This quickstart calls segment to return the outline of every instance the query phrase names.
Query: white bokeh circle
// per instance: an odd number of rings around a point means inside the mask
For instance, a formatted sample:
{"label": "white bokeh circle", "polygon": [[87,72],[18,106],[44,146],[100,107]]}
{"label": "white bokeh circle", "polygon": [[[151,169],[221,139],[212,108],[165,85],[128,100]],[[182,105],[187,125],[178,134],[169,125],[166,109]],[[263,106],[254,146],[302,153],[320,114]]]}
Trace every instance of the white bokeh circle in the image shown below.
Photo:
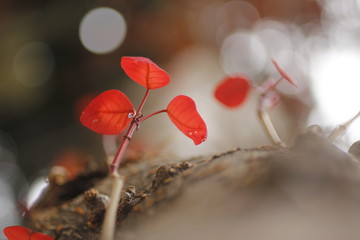
{"label": "white bokeh circle", "polygon": [[113,51],[121,45],[124,40],[126,35],[127,27],[124,17],[120,13],[115,10],[111,8],[105,7],[101,7],[92,10],[86,14],[83,18],[80,23],[79,31],[80,39],[84,47],[89,51],[93,53],[100,54],[105,54]]}

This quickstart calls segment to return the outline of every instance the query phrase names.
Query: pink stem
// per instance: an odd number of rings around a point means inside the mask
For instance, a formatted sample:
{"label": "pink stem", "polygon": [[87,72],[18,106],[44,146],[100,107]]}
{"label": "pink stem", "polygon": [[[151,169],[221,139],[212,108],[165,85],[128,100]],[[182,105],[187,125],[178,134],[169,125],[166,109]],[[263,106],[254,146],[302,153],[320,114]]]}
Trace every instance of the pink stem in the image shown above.
{"label": "pink stem", "polygon": [[274,83],[273,87],[276,87],[278,83],[279,84],[284,78],[282,76]]}
{"label": "pink stem", "polygon": [[118,170],[122,159],[126,149],[132,137],[133,133],[137,130],[139,123],[139,118],[141,115],[141,111],[149,94],[150,90],[151,89],[147,89],[145,94],[138,108],[136,115],[133,119],[125,135],[124,136],[122,141],[120,145],[112,163],[110,167],[110,174],[116,174]]}
{"label": "pink stem", "polygon": [[118,150],[110,167],[110,174],[115,174],[118,170],[119,166],[124,154],[127,147],[131,139],[131,138],[137,127],[137,125],[136,121],[133,120],[130,126],[127,131],[127,132],[124,136],[120,146],[118,149]]}
{"label": "pink stem", "polygon": [[150,91],[150,89],[147,89],[145,94],[142,100],[142,102],[141,102],[137,111],[137,112],[138,117],[141,113],[141,111],[145,103],[145,101],[146,101]]}
{"label": "pink stem", "polygon": [[266,89],[265,88],[264,94],[265,94],[270,91],[270,90],[275,88],[283,79],[282,75],[277,81],[272,84]]}
{"label": "pink stem", "polygon": [[274,89],[277,85],[277,84],[283,80],[283,77],[280,77],[277,81],[270,85],[265,89],[262,92],[258,101],[257,108],[258,116],[261,121],[263,127],[268,136],[275,145],[278,145],[284,148],[286,148],[287,147],[285,143],[281,140],[276,130],[275,129],[273,124],[270,118],[268,111],[267,110],[269,109],[265,109],[264,104],[265,99],[266,101],[267,94],[270,90]]}
{"label": "pink stem", "polygon": [[266,80],[264,83],[259,86],[254,86],[254,87],[260,94],[264,95],[269,91],[272,89],[274,89],[277,85],[277,84],[281,82],[282,79],[283,81],[283,77],[280,77],[277,81],[273,83],[270,79]]}
{"label": "pink stem", "polygon": [[138,123],[140,124],[141,123],[147,119],[155,115],[165,112],[167,112],[167,110],[165,109],[161,110],[155,112],[143,117],[143,118],[140,119]]}

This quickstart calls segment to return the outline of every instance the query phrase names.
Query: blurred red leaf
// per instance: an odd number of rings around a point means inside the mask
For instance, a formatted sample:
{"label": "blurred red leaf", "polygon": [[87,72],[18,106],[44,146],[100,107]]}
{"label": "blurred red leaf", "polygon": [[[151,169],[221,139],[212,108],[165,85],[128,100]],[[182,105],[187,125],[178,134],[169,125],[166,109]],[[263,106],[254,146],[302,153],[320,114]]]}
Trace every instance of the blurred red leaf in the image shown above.
{"label": "blurred red leaf", "polygon": [[284,71],[274,59],[271,60],[273,64],[282,77],[288,81],[288,82],[294,86],[297,86],[295,81]]}
{"label": "blurred red leaf", "polygon": [[170,82],[170,78],[166,71],[162,69],[149,59],[144,57],[121,57],[121,66],[127,75],[133,80],[146,88],[151,89],[156,89],[165,86]]}
{"label": "blurred red leaf", "polygon": [[170,119],[180,131],[184,133],[185,135],[193,140],[195,145],[197,145],[205,141],[207,137],[207,128],[205,123],[197,111],[195,103],[191,98],[183,95],[179,95],[170,102],[167,107],[167,112]]}
{"label": "blurred red leaf", "polygon": [[102,93],[92,100],[88,105],[83,111],[81,115],[80,120],[83,125],[96,132],[102,134],[117,134],[124,130],[127,127],[131,120],[130,114],[136,114],[132,104],[125,94],[120,91],[116,90],[109,90]]}
{"label": "blurred red leaf", "polygon": [[73,180],[80,175],[85,172],[88,164],[88,156],[81,151],[74,147],[70,147],[61,151],[56,155],[49,172],[48,177],[50,184],[54,184],[60,186],[68,182]]}
{"label": "blurred red leaf", "polygon": [[242,76],[230,76],[232,77],[227,77],[217,85],[216,89],[214,94],[216,99],[225,105],[230,108],[234,108],[241,105],[246,99],[248,95],[251,86],[250,86],[249,82],[246,77]]}
{"label": "blurred red leaf", "polygon": [[6,227],[3,231],[8,240],[53,240],[53,238],[49,236],[43,234],[21,226],[11,226],[10,227]]}

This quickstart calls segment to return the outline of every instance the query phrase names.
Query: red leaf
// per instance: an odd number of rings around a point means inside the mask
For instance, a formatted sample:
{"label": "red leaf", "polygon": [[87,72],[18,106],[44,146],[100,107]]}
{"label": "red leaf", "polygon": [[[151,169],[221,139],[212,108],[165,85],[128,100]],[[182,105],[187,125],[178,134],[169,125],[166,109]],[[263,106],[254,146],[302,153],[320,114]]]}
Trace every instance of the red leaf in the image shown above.
{"label": "red leaf", "polygon": [[53,240],[53,238],[49,236],[43,234],[21,226],[11,226],[10,227],[6,227],[3,231],[8,240]]}
{"label": "red leaf", "polygon": [[170,102],[167,107],[167,112],[170,119],[180,131],[193,140],[195,145],[197,145],[205,141],[207,137],[207,128],[205,123],[197,111],[195,103],[191,98],[183,95],[179,95]]}
{"label": "red leaf", "polygon": [[291,84],[296,87],[297,85],[295,81],[282,69],[274,59],[271,60],[273,64],[282,77],[285,79]]}
{"label": "red leaf", "polygon": [[222,81],[217,86],[214,94],[216,99],[218,100],[225,105],[230,108],[234,108],[241,105],[244,102],[248,95],[251,86],[250,86],[249,82],[246,77],[242,76],[233,76],[231,77],[227,77]]}
{"label": "red leaf", "polygon": [[102,93],[92,100],[88,105],[83,111],[81,115],[80,120],[83,125],[96,132],[102,134],[117,134],[124,130],[127,127],[131,120],[131,115],[136,114],[132,104],[125,94],[120,91],[116,90],[109,90]]}
{"label": "red leaf", "polygon": [[146,88],[151,89],[155,89],[160,88],[167,85],[170,81],[169,75],[162,69],[149,59],[144,57],[121,57],[121,66],[127,75],[133,80]]}

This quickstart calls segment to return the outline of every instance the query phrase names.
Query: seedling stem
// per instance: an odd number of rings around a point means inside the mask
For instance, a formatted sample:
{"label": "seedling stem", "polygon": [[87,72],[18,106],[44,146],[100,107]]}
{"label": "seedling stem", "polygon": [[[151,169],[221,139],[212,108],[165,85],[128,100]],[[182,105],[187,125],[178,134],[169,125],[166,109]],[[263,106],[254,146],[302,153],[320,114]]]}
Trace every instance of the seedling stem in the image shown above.
{"label": "seedling stem", "polygon": [[265,131],[274,144],[281,147],[286,148],[287,146],[280,138],[275,129],[268,112],[263,110],[258,109],[258,115],[265,130]]}
{"label": "seedling stem", "polygon": [[359,117],[360,117],[360,110],[355,116],[343,124],[338,126],[338,127],[334,129],[328,137],[328,138],[331,142],[335,141],[338,137],[342,135],[350,125],[353,122]]}
{"label": "seedling stem", "polygon": [[140,120],[142,116],[141,111],[145,103],[151,89],[147,89],[144,96],[130,125],[120,145],[112,163],[110,166],[110,174],[112,181],[112,188],[110,196],[110,201],[106,211],[103,223],[101,235],[101,240],[113,240],[115,231],[116,217],[118,206],[121,197],[121,193],[124,183],[124,178],[118,172],[119,167],[122,160],[127,147],[135,131],[139,128]]}

